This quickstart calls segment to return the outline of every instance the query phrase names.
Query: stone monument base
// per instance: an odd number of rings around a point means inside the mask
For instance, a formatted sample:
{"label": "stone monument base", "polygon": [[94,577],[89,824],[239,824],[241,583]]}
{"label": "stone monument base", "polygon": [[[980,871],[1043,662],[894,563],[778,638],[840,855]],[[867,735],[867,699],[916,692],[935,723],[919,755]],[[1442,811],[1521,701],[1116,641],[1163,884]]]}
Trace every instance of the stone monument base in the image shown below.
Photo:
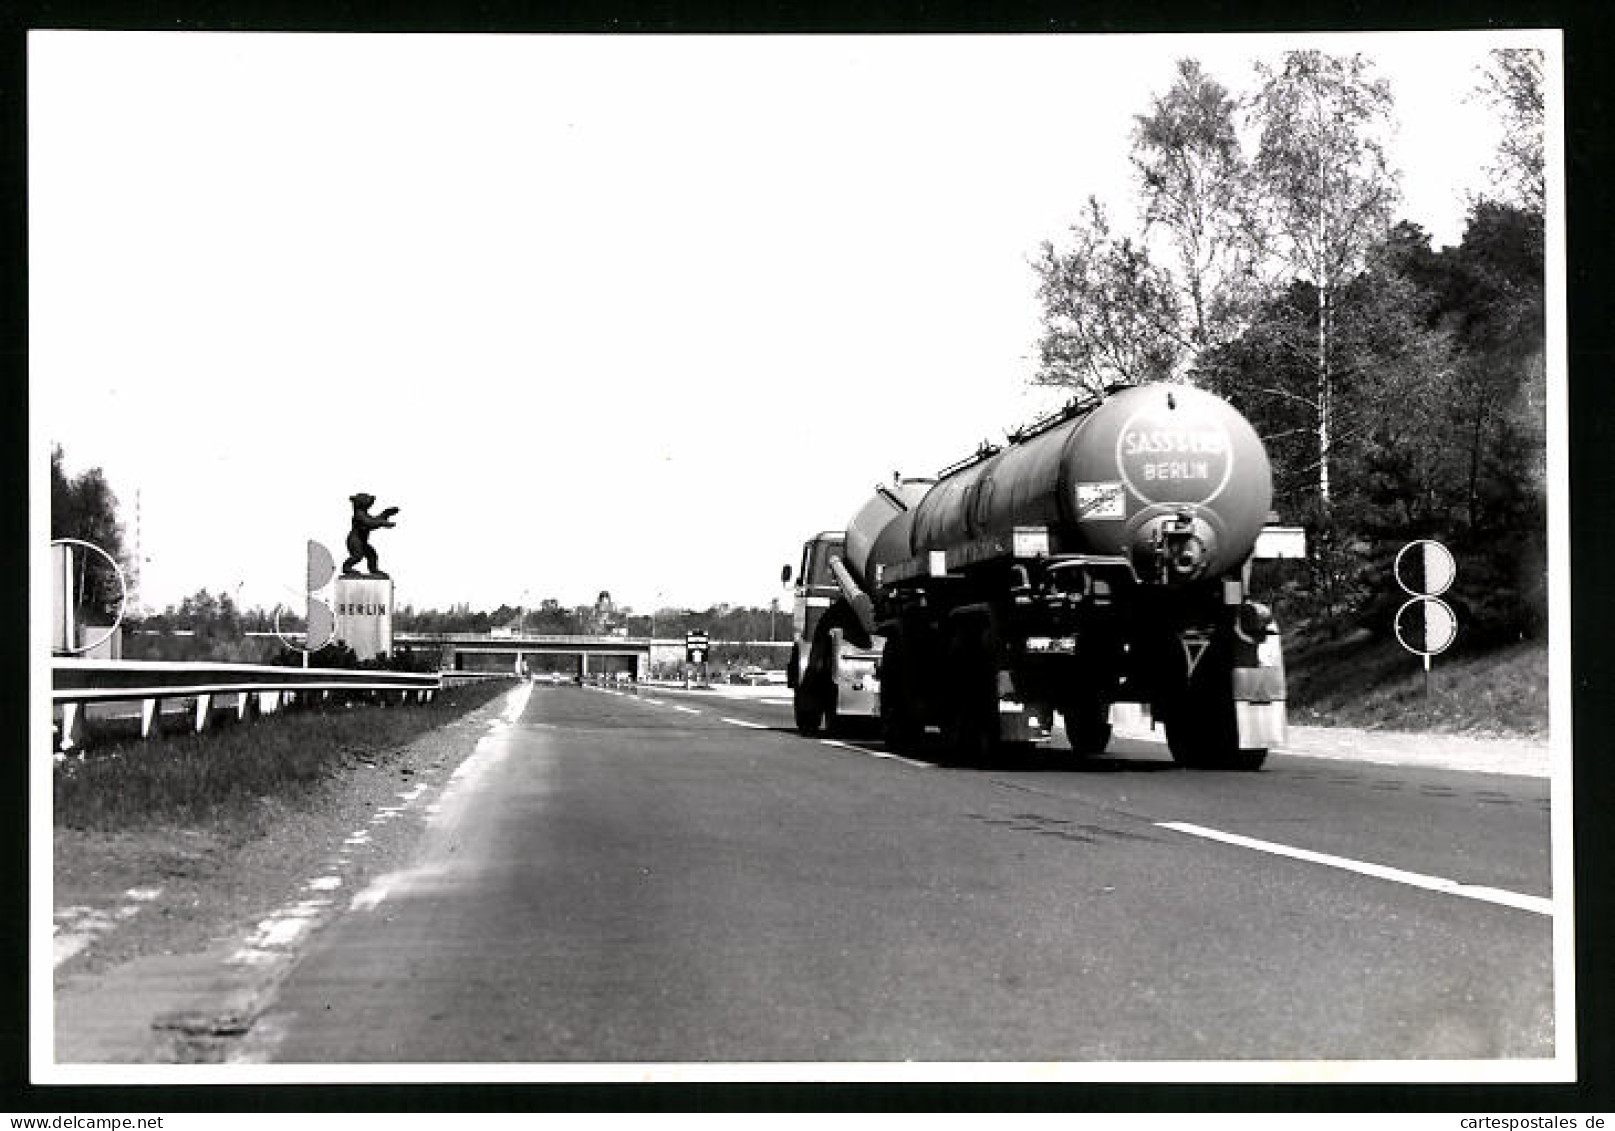
{"label": "stone monument base", "polygon": [[360,660],[367,660],[381,653],[391,653],[393,646],[393,584],[391,579],[341,576],[335,582],[334,607],[336,618],[336,639],[346,644]]}

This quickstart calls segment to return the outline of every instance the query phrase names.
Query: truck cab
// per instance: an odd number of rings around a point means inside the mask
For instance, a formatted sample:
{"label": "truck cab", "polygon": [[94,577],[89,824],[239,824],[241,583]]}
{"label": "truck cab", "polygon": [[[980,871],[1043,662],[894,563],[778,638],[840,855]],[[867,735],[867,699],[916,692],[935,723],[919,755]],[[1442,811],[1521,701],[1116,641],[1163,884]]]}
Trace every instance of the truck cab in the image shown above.
{"label": "truck cab", "polygon": [[845,553],[845,533],[840,531],[820,532],[804,544],[799,565],[795,574],[792,620],[794,645],[787,671],[787,682],[793,689],[797,687],[807,664],[815,632],[823,615],[841,594],[829,565],[831,557]]}
{"label": "truck cab", "polygon": [[[829,530],[806,541],[795,577],[793,613],[793,648],[787,668],[787,682],[793,692],[796,722],[801,733],[814,734],[825,728],[834,733],[847,718],[875,719],[879,713],[879,685],[876,673],[880,652],[880,640],[871,641],[872,647],[859,647],[847,639],[842,623],[850,618],[843,592],[835,577],[830,562],[843,557],[847,549],[845,532]],[[838,609],[830,624],[824,619]],[[782,576],[790,579],[790,566]]]}

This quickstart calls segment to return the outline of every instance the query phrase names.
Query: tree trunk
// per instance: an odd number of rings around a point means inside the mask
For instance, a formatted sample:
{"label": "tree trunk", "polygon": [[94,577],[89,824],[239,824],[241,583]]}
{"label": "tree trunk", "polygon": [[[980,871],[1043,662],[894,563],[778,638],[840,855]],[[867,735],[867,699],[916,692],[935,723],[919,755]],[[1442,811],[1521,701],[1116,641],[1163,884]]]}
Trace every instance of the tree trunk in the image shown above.
{"label": "tree trunk", "polygon": [[1318,480],[1320,504],[1326,515],[1329,511],[1331,502],[1330,479],[1331,379],[1328,356],[1327,297],[1326,288],[1319,284],[1318,291],[1317,364],[1318,368],[1318,425],[1319,467]]}

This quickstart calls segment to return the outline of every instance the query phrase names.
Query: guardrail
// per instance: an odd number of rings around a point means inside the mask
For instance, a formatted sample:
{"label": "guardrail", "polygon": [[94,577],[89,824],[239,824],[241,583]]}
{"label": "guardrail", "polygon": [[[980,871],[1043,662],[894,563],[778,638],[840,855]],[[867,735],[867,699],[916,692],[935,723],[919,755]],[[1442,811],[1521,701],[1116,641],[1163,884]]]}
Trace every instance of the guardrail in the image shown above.
{"label": "guardrail", "polygon": [[206,730],[217,699],[233,695],[236,717],[244,719],[253,708],[268,714],[301,696],[325,696],[336,690],[366,690],[397,693],[403,703],[413,697],[419,702],[430,701],[444,685],[443,673],[413,673],[355,669],[298,668],[234,663],[89,660],[58,657],[52,660],[52,702],[62,712],[58,749],[69,750],[82,743],[86,704],[137,701],[141,704],[141,738],[149,737],[164,699],[195,699],[194,726],[197,733]]}

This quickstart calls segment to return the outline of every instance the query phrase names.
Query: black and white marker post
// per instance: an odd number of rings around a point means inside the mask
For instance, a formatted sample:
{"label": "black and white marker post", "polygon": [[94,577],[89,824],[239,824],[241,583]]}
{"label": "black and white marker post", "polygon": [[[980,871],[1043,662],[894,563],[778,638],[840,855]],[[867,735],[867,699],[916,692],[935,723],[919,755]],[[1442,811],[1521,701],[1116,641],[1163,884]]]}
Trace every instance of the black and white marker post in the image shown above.
{"label": "black and white marker post", "polygon": [[1397,555],[1393,569],[1397,582],[1412,597],[1398,609],[1395,619],[1395,630],[1398,640],[1408,651],[1422,656],[1427,702],[1431,696],[1431,658],[1451,646],[1457,632],[1456,615],[1450,606],[1438,598],[1452,586],[1456,573],[1455,561],[1445,546],[1434,540],[1422,539],[1408,543]]}

